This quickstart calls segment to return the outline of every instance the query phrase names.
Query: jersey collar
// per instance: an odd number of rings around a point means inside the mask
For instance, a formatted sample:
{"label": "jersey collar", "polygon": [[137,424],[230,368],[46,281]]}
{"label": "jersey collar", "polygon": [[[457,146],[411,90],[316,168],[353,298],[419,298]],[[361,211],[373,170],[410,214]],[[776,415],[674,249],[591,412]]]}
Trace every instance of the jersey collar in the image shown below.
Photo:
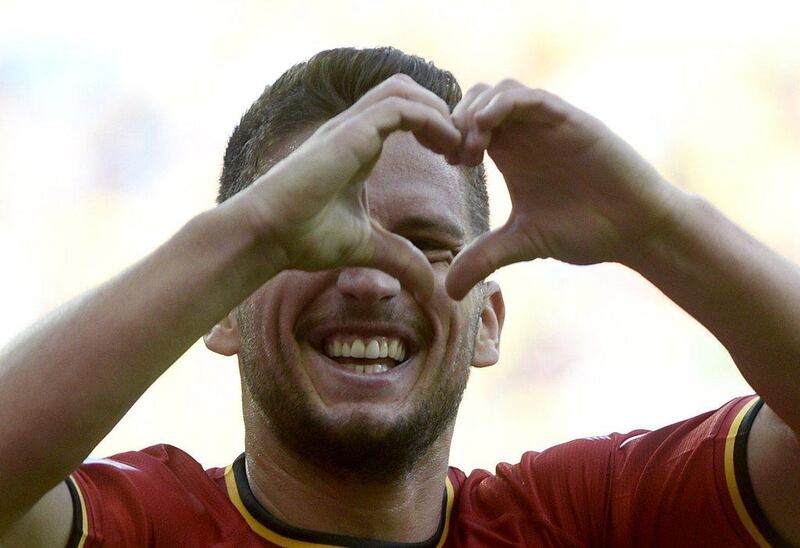
{"label": "jersey collar", "polygon": [[416,543],[401,543],[367,539],[336,534],[319,532],[298,528],[285,523],[268,512],[257,500],[250,488],[247,478],[245,464],[245,456],[243,452],[232,464],[226,467],[224,475],[227,492],[231,501],[253,531],[261,537],[281,547],[290,548],[349,547],[358,548],[441,548],[447,537],[451,510],[454,497],[454,488],[448,476],[443,496],[441,517],[438,529],[430,539]]}

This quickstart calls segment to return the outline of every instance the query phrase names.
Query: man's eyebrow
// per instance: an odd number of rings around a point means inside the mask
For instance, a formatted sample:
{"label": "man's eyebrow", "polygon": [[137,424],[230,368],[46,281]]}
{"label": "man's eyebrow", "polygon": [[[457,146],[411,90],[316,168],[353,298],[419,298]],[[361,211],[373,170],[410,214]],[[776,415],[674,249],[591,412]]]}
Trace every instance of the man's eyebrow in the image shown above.
{"label": "man's eyebrow", "polygon": [[393,227],[395,232],[429,231],[444,234],[460,241],[464,239],[464,231],[460,225],[445,217],[436,214],[428,215],[417,214],[404,217]]}

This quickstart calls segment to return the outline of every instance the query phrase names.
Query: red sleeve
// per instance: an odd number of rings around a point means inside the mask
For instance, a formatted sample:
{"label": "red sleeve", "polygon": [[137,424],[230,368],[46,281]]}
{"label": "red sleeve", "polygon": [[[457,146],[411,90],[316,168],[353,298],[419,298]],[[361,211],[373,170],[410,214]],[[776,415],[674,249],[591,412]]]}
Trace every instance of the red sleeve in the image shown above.
{"label": "red sleeve", "polygon": [[500,464],[494,477],[484,470],[471,474],[462,487],[461,512],[472,517],[468,525],[476,535],[489,534],[481,529],[490,524],[507,523],[508,538],[523,539],[536,545],[573,546],[690,546],[719,547],[784,545],[759,510],[752,492],[746,466],[746,444],[750,426],[761,404],[757,397],[749,396],[733,400],[717,410],[653,431],[639,431],[575,440],[541,452],[526,452],[518,465]]}
{"label": "red sleeve", "polygon": [[73,499],[73,530],[68,546],[84,548],[100,546],[186,546],[214,522],[209,513],[213,513],[204,500],[216,494],[214,485],[207,477],[201,465],[184,452],[168,445],[158,445],[140,451],[128,452],[101,459],[88,459],[66,480]]}
{"label": "red sleeve", "polygon": [[612,435],[612,479],[608,500],[609,528],[605,535],[611,546],[783,546],[782,542],[766,520],[753,495],[746,464],[747,438],[753,421],[762,404],[759,398],[751,396],[733,400],[717,410],[651,432],[624,436]]}

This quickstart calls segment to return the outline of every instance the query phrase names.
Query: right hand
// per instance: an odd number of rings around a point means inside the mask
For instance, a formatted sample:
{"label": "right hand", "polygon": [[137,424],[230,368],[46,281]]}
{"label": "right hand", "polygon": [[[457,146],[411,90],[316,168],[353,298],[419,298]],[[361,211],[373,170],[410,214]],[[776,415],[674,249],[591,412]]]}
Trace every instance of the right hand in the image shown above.
{"label": "right hand", "polygon": [[386,230],[370,216],[365,182],[382,151],[383,144],[388,135],[398,130],[411,131],[419,143],[436,153],[444,154],[458,150],[462,136],[451,120],[448,107],[443,100],[405,74],[396,74],[373,88],[348,109],[320,126],[304,143],[237,196],[239,204],[246,208],[259,240],[266,246],[272,257],[281,257],[281,268],[316,271],[346,266],[367,266],[387,272],[418,297],[429,296],[433,290],[433,272],[425,255],[407,240]]}

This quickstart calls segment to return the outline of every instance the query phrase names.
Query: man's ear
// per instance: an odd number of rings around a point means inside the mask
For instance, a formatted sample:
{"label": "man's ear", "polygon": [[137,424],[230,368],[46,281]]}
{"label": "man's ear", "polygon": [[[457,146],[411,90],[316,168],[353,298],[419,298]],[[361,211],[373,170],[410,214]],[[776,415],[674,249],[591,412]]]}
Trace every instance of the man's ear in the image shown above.
{"label": "man's ear", "polygon": [[237,308],[230,312],[207,333],[202,337],[207,348],[222,355],[231,356],[239,352],[240,338],[237,316]]}
{"label": "man's ear", "polygon": [[484,300],[479,321],[478,332],[476,337],[475,348],[472,364],[473,367],[485,367],[493,365],[498,361],[500,337],[504,321],[505,307],[501,290],[498,284],[492,280],[485,283]]}

